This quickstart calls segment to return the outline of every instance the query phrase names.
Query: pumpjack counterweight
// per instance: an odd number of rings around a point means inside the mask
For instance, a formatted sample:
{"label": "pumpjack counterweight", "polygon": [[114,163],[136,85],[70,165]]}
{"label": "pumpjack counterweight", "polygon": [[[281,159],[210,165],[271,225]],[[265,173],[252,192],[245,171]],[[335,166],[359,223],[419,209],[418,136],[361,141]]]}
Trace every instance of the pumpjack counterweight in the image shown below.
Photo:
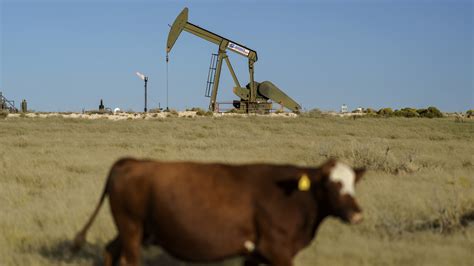
{"label": "pumpjack counterweight", "polygon": [[[215,44],[218,45],[218,53],[212,55],[206,88],[205,96],[210,98],[209,110],[215,112],[217,109],[217,97],[219,82],[222,66],[222,62],[225,61],[235,85],[233,89],[234,94],[240,97],[240,101],[234,101],[234,107],[247,112],[270,112],[272,105],[272,101],[276,102],[292,111],[297,112],[301,109],[301,106],[288,96],[272,83],[268,81],[260,83],[254,81],[254,65],[258,58],[256,51],[245,46],[188,22],[188,8],[184,8],[181,13],[177,16],[170,30],[168,37],[166,51],[168,55],[176,41],[183,30]],[[249,83],[245,88],[241,86],[231,64],[226,52],[229,50],[240,55],[248,58],[249,76]]]}

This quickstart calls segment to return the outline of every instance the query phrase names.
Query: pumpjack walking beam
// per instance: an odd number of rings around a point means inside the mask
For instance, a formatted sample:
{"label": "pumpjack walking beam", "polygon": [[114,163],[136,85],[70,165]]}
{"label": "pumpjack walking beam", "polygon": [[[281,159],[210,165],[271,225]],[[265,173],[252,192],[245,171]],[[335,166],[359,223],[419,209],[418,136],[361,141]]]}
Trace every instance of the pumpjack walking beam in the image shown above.
{"label": "pumpjack walking beam", "polygon": [[222,66],[222,61],[225,60],[234,81],[236,87],[241,87],[236,75],[228,58],[226,51],[229,50],[243,56],[247,57],[248,61],[250,80],[250,92],[249,103],[256,103],[257,93],[257,89],[254,80],[254,64],[258,59],[256,51],[238,43],[211,32],[198,26],[188,22],[188,8],[184,8],[182,12],[180,13],[171,27],[170,32],[168,36],[166,52],[169,53],[174,45],[177,39],[183,30],[218,45],[218,55],[216,71],[214,78],[209,108],[212,112],[216,110],[216,101],[220,75]]}

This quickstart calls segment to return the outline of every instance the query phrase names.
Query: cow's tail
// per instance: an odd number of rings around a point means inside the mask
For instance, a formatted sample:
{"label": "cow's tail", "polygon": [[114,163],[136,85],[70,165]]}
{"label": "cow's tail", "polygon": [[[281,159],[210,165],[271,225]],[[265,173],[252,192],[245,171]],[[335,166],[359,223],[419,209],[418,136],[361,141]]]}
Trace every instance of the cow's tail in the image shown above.
{"label": "cow's tail", "polygon": [[73,241],[71,248],[72,251],[75,252],[79,250],[83,245],[85,243],[86,237],[87,232],[90,227],[94,221],[106,197],[108,193],[108,189],[109,185],[110,175],[109,176],[105,186],[99,202],[97,206],[92,215],[81,231],[77,234]]}

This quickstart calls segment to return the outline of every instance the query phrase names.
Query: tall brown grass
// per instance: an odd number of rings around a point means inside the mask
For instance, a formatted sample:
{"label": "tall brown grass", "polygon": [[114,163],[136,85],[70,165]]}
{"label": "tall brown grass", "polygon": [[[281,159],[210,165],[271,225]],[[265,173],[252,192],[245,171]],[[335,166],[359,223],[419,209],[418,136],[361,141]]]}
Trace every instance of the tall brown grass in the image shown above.
{"label": "tall brown grass", "polygon": [[[255,162],[288,163],[316,166],[333,155],[355,166],[366,166],[370,170],[357,189],[357,195],[365,213],[365,221],[359,226],[348,226],[332,218],[324,223],[312,245],[297,257],[296,265],[471,265],[474,260],[474,174],[473,143],[474,123],[470,120],[463,123],[455,123],[454,119],[376,118],[349,119],[324,117],[274,118],[249,116],[217,118],[207,117],[122,121],[68,119],[60,118],[9,118],[0,120],[0,265],[88,265],[101,260],[102,248],[116,233],[108,208],[102,210],[88,237],[88,243],[83,251],[74,256],[68,252],[69,241],[89,216],[98,200],[108,169],[115,160],[124,156],[170,160],[220,161],[230,163]],[[145,265],[184,265],[153,248],[145,250]],[[224,265],[239,265],[239,260],[229,260]]]}

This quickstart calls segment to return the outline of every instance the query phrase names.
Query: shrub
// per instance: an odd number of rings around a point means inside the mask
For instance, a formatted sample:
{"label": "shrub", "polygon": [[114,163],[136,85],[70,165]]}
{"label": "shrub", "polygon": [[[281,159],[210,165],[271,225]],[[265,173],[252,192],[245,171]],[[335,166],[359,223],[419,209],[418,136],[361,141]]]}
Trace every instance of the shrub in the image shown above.
{"label": "shrub", "polygon": [[8,116],[9,112],[6,110],[0,110],[0,119],[4,119]]}
{"label": "shrub", "polygon": [[204,110],[202,108],[198,107],[193,107],[189,109],[186,109],[186,111],[194,111],[198,112],[199,111],[203,111],[204,113]]}
{"label": "shrub", "polygon": [[418,109],[417,112],[421,117],[434,118],[439,118],[443,117],[443,115],[440,110],[435,107],[432,107],[432,106],[425,109]]}
{"label": "shrub", "polygon": [[200,108],[192,108],[191,111],[196,111],[196,115],[199,116],[204,116],[206,115],[206,111]]}
{"label": "shrub", "polygon": [[395,115],[393,116],[406,117],[410,118],[413,117],[419,117],[420,115],[418,114],[416,109],[412,108],[403,108],[400,110],[395,110],[393,114]]}
{"label": "shrub", "polygon": [[170,109],[169,112],[170,115],[173,116],[179,116],[179,113],[174,109]]}
{"label": "shrub", "polygon": [[435,117],[439,117],[437,118],[443,117],[443,114],[438,108],[434,107],[428,107],[428,112],[433,114],[434,116]]}
{"label": "shrub", "polygon": [[206,112],[203,110],[198,110],[197,112],[196,110],[196,115],[199,116],[204,116]]}
{"label": "shrub", "polygon": [[370,114],[376,114],[377,112],[377,111],[371,108],[368,108],[364,110],[365,113]]}
{"label": "shrub", "polygon": [[153,114],[161,113],[161,109],[159,108],[152,108],[154,109],[150,109],[149,112],[150,113],[155,113]]}
{"label": "shrub", "polygon": [[316,108],[312,109],[306,112],[302,112],[301,115],[303,117],[315,118],[319,118],[322,117],[322,113],[320,109]]}
{"label": "shrub", "polygon": [[474,109],[471,109],[467,111],[466,112],[467,117],[469,117],[469,118],[473,116],[474,116]]}
{"label": "shrub", "polygon": [[393,115],[393,111],[392,108],[384,108],[380,109],[377,113],[378,115],[385,116],[391,116]]}

